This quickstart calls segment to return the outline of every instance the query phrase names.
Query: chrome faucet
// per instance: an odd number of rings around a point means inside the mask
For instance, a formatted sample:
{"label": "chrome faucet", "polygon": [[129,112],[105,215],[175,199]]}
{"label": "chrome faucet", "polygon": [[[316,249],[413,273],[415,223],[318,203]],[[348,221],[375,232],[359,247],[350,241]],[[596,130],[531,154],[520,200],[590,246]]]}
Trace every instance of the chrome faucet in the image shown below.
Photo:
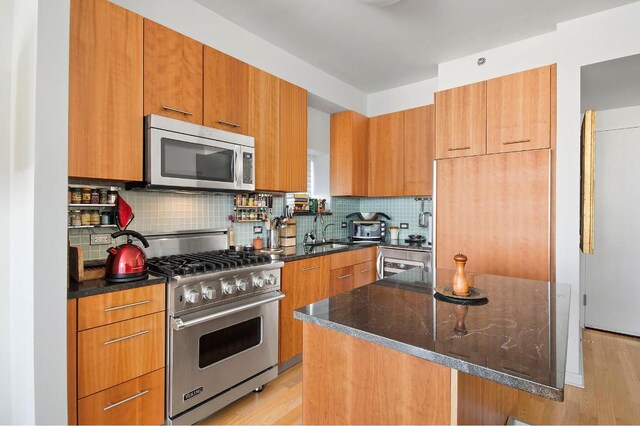
{"label": "chrome faucet", "polygon": [[335,224],[334,223],[330,223],[326,225],[325,225],[323,229],[322,236],[322,241],[323,243],[326,242],[326,232],[327,228],[331,226],[335,226]]}

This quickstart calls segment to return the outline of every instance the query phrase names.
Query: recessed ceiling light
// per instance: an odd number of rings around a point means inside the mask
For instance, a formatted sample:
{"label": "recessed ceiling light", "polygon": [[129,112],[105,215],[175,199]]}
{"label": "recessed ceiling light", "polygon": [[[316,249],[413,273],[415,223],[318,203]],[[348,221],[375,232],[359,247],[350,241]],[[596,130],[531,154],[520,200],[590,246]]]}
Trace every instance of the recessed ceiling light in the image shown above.
{"label": "recessed ceiling light", "polygon": [[385,7],[399,2],[401,0],[358,0],[359,2],[373,6],[380,7]]}

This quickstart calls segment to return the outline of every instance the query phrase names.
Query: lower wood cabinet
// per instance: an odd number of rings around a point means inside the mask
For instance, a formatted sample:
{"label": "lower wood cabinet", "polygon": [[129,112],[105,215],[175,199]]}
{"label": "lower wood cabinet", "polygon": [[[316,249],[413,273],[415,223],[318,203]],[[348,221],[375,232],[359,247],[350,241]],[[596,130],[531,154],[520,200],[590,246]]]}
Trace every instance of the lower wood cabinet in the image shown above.
{"label": "lower wood cabinet", "polygon": [[349,266],[341,268],[330,271],[330,275],[329,296],[333,296],[353,289],[354,277],[353,266]]}
{"label": "lower wood cabinet", "polygon": [[353,288],[355,288],[366,285],[373,282],[377,281],[375,260],[371,260],[353,265]]}

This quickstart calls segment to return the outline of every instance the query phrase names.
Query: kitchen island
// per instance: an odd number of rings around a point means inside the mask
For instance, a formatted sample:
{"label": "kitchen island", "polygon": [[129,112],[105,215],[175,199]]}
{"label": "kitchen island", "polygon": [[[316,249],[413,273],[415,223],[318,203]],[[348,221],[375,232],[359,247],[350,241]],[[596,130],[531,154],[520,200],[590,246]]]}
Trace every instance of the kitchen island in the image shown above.
{"label": "kitchen island", "polygon": [[433,293],[434,286],[450,285],[453,271],[439,269],[435,275],[417,268],[297,309],[293,316],[303,322],[303,423],[308,424],[503,424],[512,412],[519,392],[526,392],[558,401],[563,401],[570,289],[568,285],[490,275],[474,276],[474,286],[488,292],[488,302],[472,306],[449,303]]}

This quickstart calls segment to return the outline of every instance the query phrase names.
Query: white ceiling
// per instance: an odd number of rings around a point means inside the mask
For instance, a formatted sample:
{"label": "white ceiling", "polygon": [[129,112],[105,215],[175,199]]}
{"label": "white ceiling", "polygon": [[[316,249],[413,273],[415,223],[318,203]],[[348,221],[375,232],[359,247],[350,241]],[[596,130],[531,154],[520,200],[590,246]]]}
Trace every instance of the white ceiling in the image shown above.
{"label": "white ceiling", "polygon": [[603,110],[640,105],[640,54],[581,67],[581,103],[583,111],[587,109]]}
{"label": "white ceiling", "polygon": [[240,26],[303,60],[367,93],[375,92],[435,77],[437,73],[436,64],[555,30],[557,23],[636,1],[628,0],[404,0],[386,7],[371,6],[356,0],[195,0],[199,3]]}

